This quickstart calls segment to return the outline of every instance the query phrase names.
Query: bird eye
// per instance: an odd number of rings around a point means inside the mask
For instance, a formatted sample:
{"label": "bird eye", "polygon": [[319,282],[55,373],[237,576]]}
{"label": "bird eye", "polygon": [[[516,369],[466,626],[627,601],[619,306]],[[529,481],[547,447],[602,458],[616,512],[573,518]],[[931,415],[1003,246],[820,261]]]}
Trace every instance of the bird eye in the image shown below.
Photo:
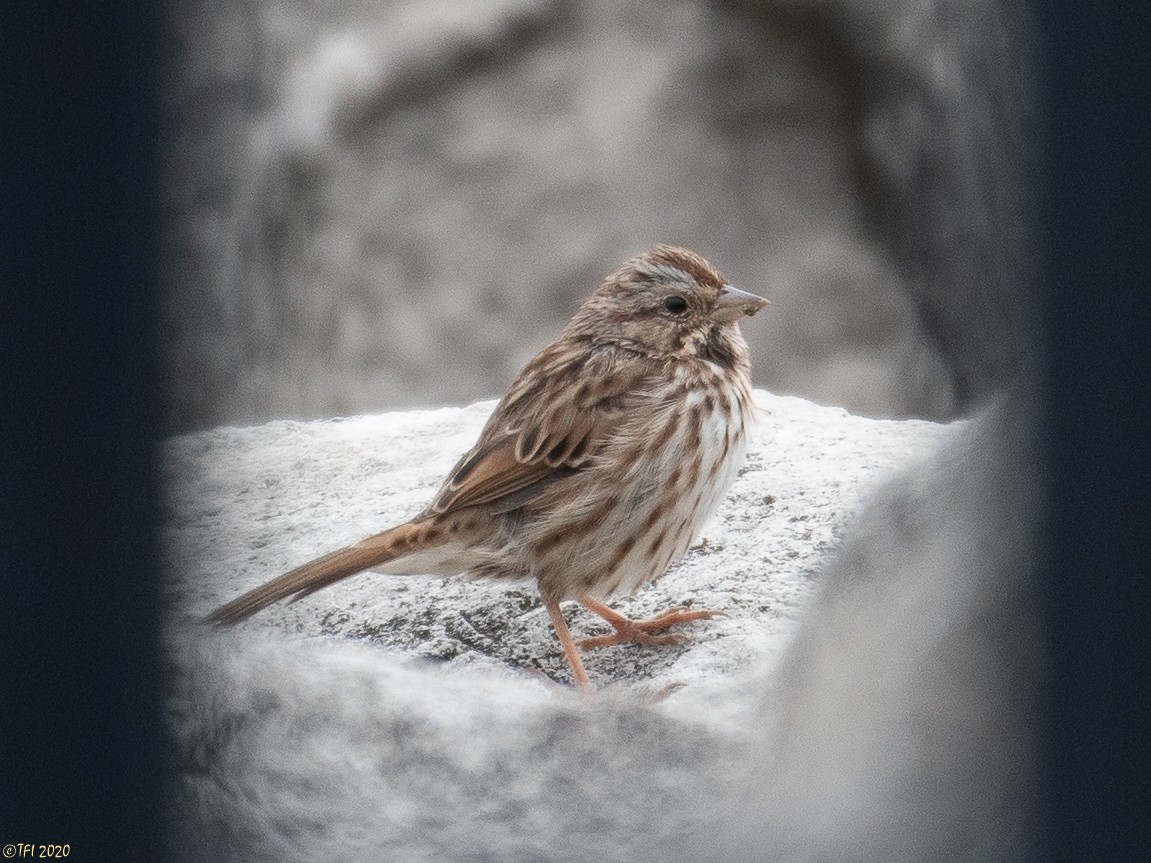
{"label": "bird eye", "polygon": [[681,296],[677,295],[673,295],[666,298],[663,303],[664,307],[670,312],[677,315],[681,314],[687,310],[688,304],[686,300]]}

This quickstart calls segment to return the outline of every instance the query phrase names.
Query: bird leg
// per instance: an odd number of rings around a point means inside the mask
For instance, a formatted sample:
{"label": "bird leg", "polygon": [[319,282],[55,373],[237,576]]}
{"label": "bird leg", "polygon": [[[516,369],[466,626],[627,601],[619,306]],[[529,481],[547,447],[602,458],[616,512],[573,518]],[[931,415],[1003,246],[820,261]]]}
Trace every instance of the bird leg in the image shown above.
{"label": "bird leg", "polygon": [[674,608],[657,617],[646,620],[633,620],[615,611],[605,604],[585,594],[578,597],[577,601],[605,620],[616,630],[615,634],[587,638],[579,642],[580,649],[587,650],[629,642],[647,645],[667,645],[676,643],[684,637],[680,634],[674,633],[654,634],[680,623],[725,616],[723,612],[703,610],[693,611],[683,607]]}
{"label": "bird leg", "polygon": [[575,643],[561,611],[557,601],[549,601],[545,604],[555,631],[564,653],[572,669],[574,681],[578,689],[590,689],[590,681]]}

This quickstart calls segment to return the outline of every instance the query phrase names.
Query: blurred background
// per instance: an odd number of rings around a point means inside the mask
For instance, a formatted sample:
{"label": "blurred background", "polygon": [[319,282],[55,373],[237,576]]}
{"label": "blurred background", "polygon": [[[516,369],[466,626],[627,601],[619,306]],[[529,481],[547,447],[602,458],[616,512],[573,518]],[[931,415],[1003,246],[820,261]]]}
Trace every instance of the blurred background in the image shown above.
{"label": "blurred background", "polygon": [[973,406],[1014,367],[1027,311],[1020,291],[1027,259],[1026,145],[1030,121],[1029,26],[1022,4],[992,0],[674,0],[634,3],[594,0],[198,0],[169,5],[172,41],[164,92],[166,120],[163,347],[170,382],[169,431],[467,402],[500,395],[522,365],[558,332],[582,299],[625,259],[661,241],[685,245],[707,256],[731,282],[771,298],[771,309],[746,325],[757,385],[876,416],[949,418]]}

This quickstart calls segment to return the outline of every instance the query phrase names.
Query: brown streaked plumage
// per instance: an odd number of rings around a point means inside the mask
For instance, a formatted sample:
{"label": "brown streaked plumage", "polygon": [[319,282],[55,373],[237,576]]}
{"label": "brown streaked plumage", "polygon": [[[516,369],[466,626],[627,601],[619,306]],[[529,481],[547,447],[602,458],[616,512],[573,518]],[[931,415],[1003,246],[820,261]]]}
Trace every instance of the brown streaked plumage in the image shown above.
{"label": "brown streaked plumage", "polygon": [[232,624],[283,598],[298,599],[367,568],[387,573],[447,575],[466,572],[483,578],[534,578],[579,686],[589,682],[558,603],[574,598],[612,624],[616,634],[584,640],[585,650],[626,641],[667,644],[675,636],[655,634],[678,622],[710,618],[713,612],[675,609],[651,621],[630,621],[600,601],[618,593],[631,593],[656,578],[683,555],[697,530],[721,501],[743,460],[752,408],[747,349],[736,322],[766,305],[766,300],[731,287],[702,257],[685,249],[662,245],[628,262],[585,301],[559,338],[528,363],[491,415],[474,447],[457,463],[428,507],[411,521],[311,561],[231,601],[208,617],[213,623]]}

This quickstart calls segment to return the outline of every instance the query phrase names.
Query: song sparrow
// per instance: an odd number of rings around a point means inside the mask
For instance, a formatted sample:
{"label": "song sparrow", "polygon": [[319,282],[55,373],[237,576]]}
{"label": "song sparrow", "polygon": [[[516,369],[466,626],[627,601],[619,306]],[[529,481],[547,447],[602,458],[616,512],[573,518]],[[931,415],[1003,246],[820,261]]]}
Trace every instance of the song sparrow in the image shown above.
{"label": "song sparrow", "polygon": [[588,686],[588,676],[558,604],[573,598],[607,620],[616,634],[583,641],[584,649],[627,641],[667,644],[675,636],[654,634],[680,622],[710,618],[714,612],[674,609],[652,620],[632,621],[601,602],[616,593],[630,594],[662,574],[683,555],[696,532],[721,501],[743,461],[752,412],[748,352],[736,322],[764,307],[768,301],[730,286],[702,257],[685,249],[662,245],[626,263],[586,300],[559,338],[528,363],[490,416],[475,446],[457,463],[427,509],[408,522],[311,561],[227,603],[208,617],[213,623],[232,624],[285,597],[299,598],[368,568],[389,574],[470,574],[476,577],[534,579],[579,687]]}

